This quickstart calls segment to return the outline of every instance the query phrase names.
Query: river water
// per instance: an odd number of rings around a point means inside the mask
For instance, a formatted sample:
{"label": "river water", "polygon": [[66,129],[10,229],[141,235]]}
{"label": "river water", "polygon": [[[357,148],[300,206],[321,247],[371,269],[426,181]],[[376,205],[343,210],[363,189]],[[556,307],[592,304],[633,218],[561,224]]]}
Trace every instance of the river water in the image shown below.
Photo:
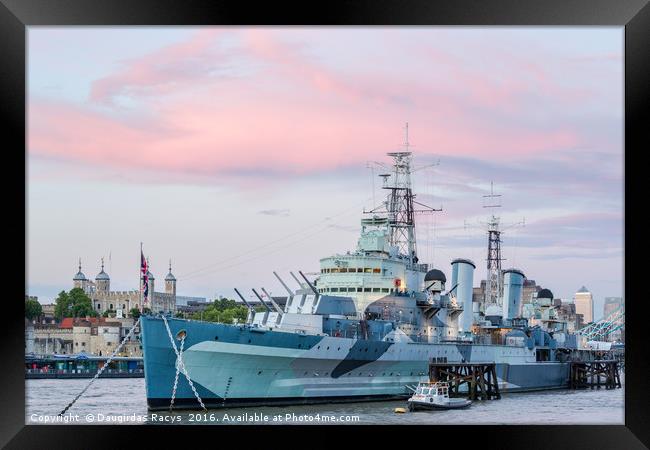
{"label": "river water", "polygon": [[57,415],[88,383],[88,379],[74,379],[26,380],[26,424],[58,423],[63,424],[171,424],[409,424],[624,424],[624,388],[612,390],[560,390],[529,393],[503,394],[501,400],[477,401],[465,410],[409,412],[400,415],[394,412],[394,408],[407,406],[405,401],[393,401],[281,407],[260,407],[215,409],[203,414],[199,411],[147,412],[144,379],[135,379],[98,379],[78,401],[61,418],[55,419]]}

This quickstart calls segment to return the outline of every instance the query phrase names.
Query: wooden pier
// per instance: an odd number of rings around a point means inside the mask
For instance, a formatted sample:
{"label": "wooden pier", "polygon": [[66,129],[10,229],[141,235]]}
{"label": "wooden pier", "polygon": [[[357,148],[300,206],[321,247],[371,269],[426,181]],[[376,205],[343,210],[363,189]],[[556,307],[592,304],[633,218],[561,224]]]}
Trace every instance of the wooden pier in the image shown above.
{"label": "wooden pier", "polygon": [[622,388],[620,379],[618,361],[616,360],[596,360],[594,361],[572,361],[570,367],[570,379],[569,384],[571,389],[601,389],[602,386],[606,389]]}
{"label": "wooden pier", "polygon": [[[450,397],[457,397],[463,395],[467,395],[470,400],[483,399],[481,400],[501,399],[496,372],[496,364],[492,362],[480,363],[438,363],[430,360],[429,365],[429,377],[431,382],[441,381],[449,383],[449,393]],[[460,388],[465,384],[467,387],[466,391],[461,392]]]}

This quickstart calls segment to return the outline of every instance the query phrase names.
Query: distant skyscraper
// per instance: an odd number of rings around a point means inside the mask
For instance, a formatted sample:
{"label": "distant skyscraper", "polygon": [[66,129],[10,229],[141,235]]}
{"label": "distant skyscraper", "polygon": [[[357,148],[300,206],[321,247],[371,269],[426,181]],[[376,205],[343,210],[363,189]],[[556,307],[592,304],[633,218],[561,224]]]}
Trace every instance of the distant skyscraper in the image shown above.
{"label": "distant skyscraper", "polygon": [[623,301],[621,297],[606,297],[604,303],[603,316],[604,318],[608,317],[610,314],[616,310],[622,305]]}
{"label": "distant skyscraper", "polygon": [[593,322],[593,297],[591,293],[583,286],[574,296],[574,302],[576,306],[576,314],[583,314],[583,320],[585,324]]}
{"label": "distant skyscraper", "polygon": [[[623,304],[623,299],[620,297],[606,297],[605,299],[603,311],[603,318],[606,318],[619,309]],[[608,336],[608,340],[616,342],[624,342],[624,328],[620,328],[612,333]],[[614,322],[617,324],[622,324],[624,320],[620,318]]]}

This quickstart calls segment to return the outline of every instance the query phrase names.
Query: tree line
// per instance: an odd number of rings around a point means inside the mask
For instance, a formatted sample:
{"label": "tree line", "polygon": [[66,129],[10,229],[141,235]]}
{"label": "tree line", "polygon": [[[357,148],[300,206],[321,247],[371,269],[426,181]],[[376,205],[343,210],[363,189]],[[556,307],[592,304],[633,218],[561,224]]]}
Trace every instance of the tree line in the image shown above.
{"label": "tree line", "polygon": [[[231,324],[236,322],[240,323],[246,321],[248,314],[248,308],[240,303],[232,299],[220,298],[222,299],[216,299],[201,312],[196,312],[184,315],[180,313],[176,316],[183,316],[194,320],[198,320]],[[260,305],[255,308],[258,312],[265,310],[264,306]]]}
{"label": "tree line", "polygon": [[[189,314],[177,313],[177,317],[183,317],[198,320],[231,324],[236,322],[240,323],[246,321],[248,314],[248,308],[232,299],[221,298],[213,301],[201,312],[196,312]],[[75,318],[98,317],[99,313],[93,307],[90,297],[81,288],[73,288],[68,293],[64,290],[59,293],[55,301],[54,315],[57,321],[70,317]],[[30,320],[34,320],[42,315],[42,307],[38,301],[26,297],[25,304],[25,317]],[[130,316],[137,319],[140,315],[138,308],[132,308],[129,312]],[[102,316],[107,317],[116,312],[108,310],[103,312]],[[264,306],[259,305],[254,309],[259,312],[265,310]],[[144,308],[144,314],[151,312],[148,308]]]}

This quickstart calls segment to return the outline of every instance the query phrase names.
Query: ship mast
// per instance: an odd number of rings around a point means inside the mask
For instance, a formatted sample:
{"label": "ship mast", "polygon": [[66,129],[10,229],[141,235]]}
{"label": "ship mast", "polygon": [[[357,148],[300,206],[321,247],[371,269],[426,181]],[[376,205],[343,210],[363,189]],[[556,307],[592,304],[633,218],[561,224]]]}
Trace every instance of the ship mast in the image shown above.
{"label": "ship mast", "polygon": [[[525,220],[503,227],[500,221],[500,217],[493,213],[486,223],[481,223],[486,226],[488,237],[487,266],[487,275],[485,295],[485,305],[501,305],[503,293],[503,281],[502,262],[504,259],[501,253],[501,234],[505,229],[525,224]],[[482,207],[491,209],[501,207],[501,195],[494,193],[493,183],[491,181],[490,194],[483,195],[485,205]]]}
{"label": "ship mast", "polygon": [[[394,159],[390,174],[381,174],[383,181],[382,189],[388,190],[387,200],[380,206],[369,211],[364,210],[364,214],[371,214],[382,213],[387,215],[390,232],[389,239],[390,245],[398,248],[400,254],[409,258],[410,262],[414,264],[418,262],[415,226],[415,213],[430,213],[443,210],[433,208],[416,201],[412,190],[411,173],[418,169],[412,170],[411,165],[412,160],[408,132],[408,123],[406,123],[405,134],[404,151],[386,153]],[[415,209],[414,205],[422,206],[422,209]]]}
{"label": "ship mast", "polygon": [[[486,305],[493,304],[498,304],[502,294],[501,249],[501,232],[499,229],[499,218],[493,214],[487,222],[488,242],[487,269],[487,284],[485,294],[485,301]],[[501,207],[500,200],[501,194],[494,194],[492,181],[491,186],[490,194],[482,196],[488,202],[483,208],[497,208]]]}

